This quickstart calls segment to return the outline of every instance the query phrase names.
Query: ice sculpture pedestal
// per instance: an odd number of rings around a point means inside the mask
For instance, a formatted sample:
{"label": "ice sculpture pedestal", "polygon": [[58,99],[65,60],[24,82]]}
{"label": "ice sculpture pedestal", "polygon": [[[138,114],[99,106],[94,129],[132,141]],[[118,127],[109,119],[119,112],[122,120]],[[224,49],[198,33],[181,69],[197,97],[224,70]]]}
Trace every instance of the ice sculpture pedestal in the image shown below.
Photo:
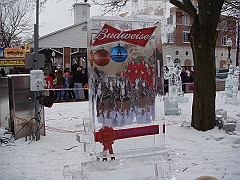
{"label": "ice sculpture pedestal", "polygon": [[240,105],[240,101],[236,99],[232,98],[226,98],[225,100],[225,104],[229,104],[236,105],[236,106]]}
{"label": "ice sculpture pedestal", "polygon": [[[134,151],[125,152],[130,155],[123,154],[125,158],[122,158],[111,161],[97,161],[85,162],[81,163],[81,167],[82,175],[83,179],[90,180],[122,180],[125,176],[127,179],[138,180],[146,179],[149,180],[155,180],[170,179],[173,177],[174,165],[173,159],[168,153],[166,148],[162,147],[163,148],[156,149],[156,148],[152,150],[153,154],[140,155],[142,153],[138,153],[134,152],[139,155],[137,156],[130,157]],[[116,156],[119,157],[119,155]]]}
{"label": "ice sculpture pedestal", "polygon": [[165,105],[165,115],[179,115],[181,114],[181,110],[182,109],[178,108],[178,102],[176,97],[176,101],[173,102],[170,98],[169,100],[169,97],[165,97],[164,101]]}
{"label": "ice sculpture pedestal", "polygon": [[182,96],[178,96],[178,102],[180,103],[189,102],[189,98],[187,97]]}

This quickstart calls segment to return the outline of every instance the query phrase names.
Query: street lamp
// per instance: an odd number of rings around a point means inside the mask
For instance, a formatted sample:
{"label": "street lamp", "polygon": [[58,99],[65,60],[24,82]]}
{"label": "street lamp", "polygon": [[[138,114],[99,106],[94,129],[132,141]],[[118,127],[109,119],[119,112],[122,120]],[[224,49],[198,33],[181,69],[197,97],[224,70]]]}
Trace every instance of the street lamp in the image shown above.
{"label": "street lamp", "polygon": [[228,50],[228,67],[229,69],[229,65],[232,64],[231,58],[230,57],[230,53],[232,46],[232,42],[231,38],[228,38],[227,42],[226,43]]}
{"label": "street lamp", "polygon": [[52,71],[54,71],[55,70],[54,65],[54,60],[56,53],[55,55],[55,51],[53,51],[52,54],[53,59],[52,62]]}

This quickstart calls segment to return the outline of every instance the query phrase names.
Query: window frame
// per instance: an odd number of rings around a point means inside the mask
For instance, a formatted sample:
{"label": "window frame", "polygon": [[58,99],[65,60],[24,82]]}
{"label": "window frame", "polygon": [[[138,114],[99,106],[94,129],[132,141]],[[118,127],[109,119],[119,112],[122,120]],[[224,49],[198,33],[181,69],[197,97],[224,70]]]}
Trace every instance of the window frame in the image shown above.
{"label": "window frame", "polygon": [[167,42],[169,43],[173,43],[173,33],[167,33]]}
{"label": "window frame", "polygon": [[228,24],[226,19],[225,19],[221,21],[221,29],[223,30],[227,30],[227,28]]}
{"label": "window frame", "polygon": [[173,23],[173,15],[171,13],[170,15],[167,19],[167,25],[172,25]]}
{"label": "window frame", "polygon": [[221,44],[222,46],[226,46],[227,44],[227,38],[228,40],[227,36],[222,36],[221,39]]}
{"label": "window frame", "polygon": [[190,17],[189,16],[185,14],[185,15],[182,16],[182,24],[185,25],[190,25]]}
{"label": "window frame", "polygon": [[[189,40],[188,35],[191,33],[188,31],[183,31],[183,43],[190,43]],[[187,41],[184,40],[188,39],[187,40]],[[187,35],[186,36],[186,34],[187,34]]]}

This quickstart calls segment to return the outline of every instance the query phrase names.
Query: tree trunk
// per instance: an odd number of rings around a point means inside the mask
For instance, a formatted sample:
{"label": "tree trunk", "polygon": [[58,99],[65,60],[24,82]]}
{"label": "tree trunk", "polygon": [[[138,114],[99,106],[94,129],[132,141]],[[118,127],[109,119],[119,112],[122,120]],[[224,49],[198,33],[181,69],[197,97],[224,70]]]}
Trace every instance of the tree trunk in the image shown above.
{"label": "tree trunk", "polygon": [[209,27],[201,27],[196,19],[195,20],[190,30],[189,40],[190,40],[193,53],[194,65],[194,91],[192,109],[192,119],[191,126],[197,130],[206,131],[214,128],[215,122],[215,104],[216,88],[215,75],[216,71],[215,58],[215,47],[217,35],[216,29],[212,29]]}

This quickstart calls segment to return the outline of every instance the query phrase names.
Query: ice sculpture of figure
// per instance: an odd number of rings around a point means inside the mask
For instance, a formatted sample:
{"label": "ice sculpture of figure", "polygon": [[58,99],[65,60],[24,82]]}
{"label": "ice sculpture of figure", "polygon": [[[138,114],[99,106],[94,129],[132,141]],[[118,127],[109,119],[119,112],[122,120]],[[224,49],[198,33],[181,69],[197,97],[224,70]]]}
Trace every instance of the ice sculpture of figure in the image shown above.
{"label": "ice sculpture of figure", "polygon": [[233,66],[231,65],[230,64],[229,69],[228,76],[225,81],[225,97],[228,98],[232,98],[232,94],[233,82]]}
{"label": "ice sculpture of figure", "polygon": [[226,105],[227,103],[231,104],[236,105],[240,104],[240,101],[237,100],[238,89],[239,83],[239,68],[238,66],[234,69],[232,65],[230,65],[229,68],[228,77],[226,78],[225,85],[225,101]]}
{"label": "ice sculpture of figure", "polygon": [[239,80],[239,66],[237,66],[234,71],[233,76],[233,85],[232,89],[233,99],[235,99],[236,101],[238,92]]}
{"label": "ice sculpture of figure", "polygon": [[181,74],[181,71],[182,69],[180,65],[176,65],[175,70],[176,75],[175,84],[177,88],[177,95],[178,97],[182,97],[183,96],[182,87],[181,75],[180,77]]}
{"label": "ice sculpture of figure", "polygon": [[167,66],[169,70],[168,73],[165,68],[164,71],[164,79],[168,79],[168,86],[169,90],[168,97],[165,98],[165,114],[168,115],[179,115],[181,114],[181,110],[178,107],[178,98],[177,93],[178,95],[178,90],[176,84],[177,75],[176,74],[174,64],[170,55],[167,55],[166,58]]}

